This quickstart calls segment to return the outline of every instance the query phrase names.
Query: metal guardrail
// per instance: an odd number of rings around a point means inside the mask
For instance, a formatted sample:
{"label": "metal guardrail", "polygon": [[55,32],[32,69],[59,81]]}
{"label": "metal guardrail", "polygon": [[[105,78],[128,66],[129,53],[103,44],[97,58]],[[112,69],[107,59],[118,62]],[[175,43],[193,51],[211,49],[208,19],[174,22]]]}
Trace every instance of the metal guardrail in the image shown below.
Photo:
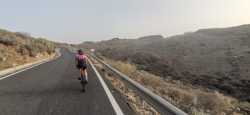
{"label": "metal guardrail", "polygon": [[168,114],[175,115],[188,115],[188,114],[176,107],[158,95],[154,93],[148,89],[143,86],[139,83],[131,79],[127,76],[111,66],[100,59],[93,54],[91,56],[101,63],[102,64],[104,65],[109,69],[117,74],[123,79],[128,82],[139,90],[144,94],[148,96],[147,97],[151,98],[150,100],[154,101],[153,102],[154,107],[163,115],[170,115]]}

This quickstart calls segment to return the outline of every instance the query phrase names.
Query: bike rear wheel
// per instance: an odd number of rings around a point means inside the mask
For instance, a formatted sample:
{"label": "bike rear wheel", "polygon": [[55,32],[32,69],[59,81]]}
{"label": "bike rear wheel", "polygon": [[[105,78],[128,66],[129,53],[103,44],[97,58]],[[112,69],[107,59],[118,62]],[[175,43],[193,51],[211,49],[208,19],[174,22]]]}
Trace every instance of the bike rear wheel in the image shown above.
{"label": "bike rear wheel", "polygon": [[84,77],[81,77],[81,81],[80,82],[82,87],[82,91],[85,92],[86,89],[86,85],[87,83]]}

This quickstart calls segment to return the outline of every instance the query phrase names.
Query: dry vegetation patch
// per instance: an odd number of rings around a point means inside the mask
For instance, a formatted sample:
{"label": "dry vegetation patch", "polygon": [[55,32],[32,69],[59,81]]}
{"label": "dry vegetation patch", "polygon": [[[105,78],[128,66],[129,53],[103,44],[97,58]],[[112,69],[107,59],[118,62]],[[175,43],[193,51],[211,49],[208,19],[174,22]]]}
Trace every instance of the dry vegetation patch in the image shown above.
{"label": "dry vegetation patch", "polygon": [[6,69],[12,67],[39,60],[54,55],[55,43],[41,38],[34,38],[24,33],[12,32],[0,29],[0,70]]}
{"label": "dry vegetation patch", "polygon": [[244,114],[244,112],[240,111],[239,104],[242,105],[234,98],[227,96],[223,95],[223,94],[216,91],[193,86],[189,84],[184,84],[178,81],[170,80],[165,80],[159,77],[144,71],[138,70],[135,65],[128,63],[119,61],[115,61],[107,59],[104,60],[107,62],[136,81],[140,83],[150,89],[154,92],[161,96],[173,104],[192,115],[233,115]]}

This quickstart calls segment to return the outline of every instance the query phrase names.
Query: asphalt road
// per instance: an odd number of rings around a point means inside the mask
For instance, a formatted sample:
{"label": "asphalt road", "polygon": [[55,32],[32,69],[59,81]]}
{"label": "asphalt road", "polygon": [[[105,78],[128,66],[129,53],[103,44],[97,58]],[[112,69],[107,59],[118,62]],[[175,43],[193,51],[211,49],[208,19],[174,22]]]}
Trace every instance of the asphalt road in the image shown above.
{"label": "asphalt road", "polygon": [[[36,67],[4,79],[0,81],[0,115],[115,115],[115,112],[101,84],[93,70],[89,66],[88,70],[89,76],[89,82],[86,88],[86,93],[81,92],[81,86],[77,78],[79,76],[77,70],[74,65],[74,59],[73,54],[68,51],[64,49],[60,52],[62,52],[62,56],[56,60],[40,65]],[[123,106],[122,108],[126,108],[127,110],[129,109]]]}

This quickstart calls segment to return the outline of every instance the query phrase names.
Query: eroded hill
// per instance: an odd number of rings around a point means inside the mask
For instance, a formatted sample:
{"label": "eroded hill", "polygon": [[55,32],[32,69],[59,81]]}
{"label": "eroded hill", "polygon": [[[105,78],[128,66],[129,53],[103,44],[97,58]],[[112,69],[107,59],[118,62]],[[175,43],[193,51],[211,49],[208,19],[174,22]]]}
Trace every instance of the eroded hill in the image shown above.
{"label": "eroded hill", "polygon": [[184,83],[186,83],[201,87],[218,90],[224,93],[235,97],[241,100],[250,102],[249,93],[250,95],[250,25],[242,25],[242,26],[227,28],[205,29],[199,30],[195,32],[164,38],[161,36],[149,36],[136,39],[121,39],[117,38],[110,40],[98,42],[86,42],[80,45],[80,47],[87,48],[95,48],[99,54],[111,59],[130,62],[131,63],[136,64],[139,69],[145,70],[166,79],[180,80]]}

